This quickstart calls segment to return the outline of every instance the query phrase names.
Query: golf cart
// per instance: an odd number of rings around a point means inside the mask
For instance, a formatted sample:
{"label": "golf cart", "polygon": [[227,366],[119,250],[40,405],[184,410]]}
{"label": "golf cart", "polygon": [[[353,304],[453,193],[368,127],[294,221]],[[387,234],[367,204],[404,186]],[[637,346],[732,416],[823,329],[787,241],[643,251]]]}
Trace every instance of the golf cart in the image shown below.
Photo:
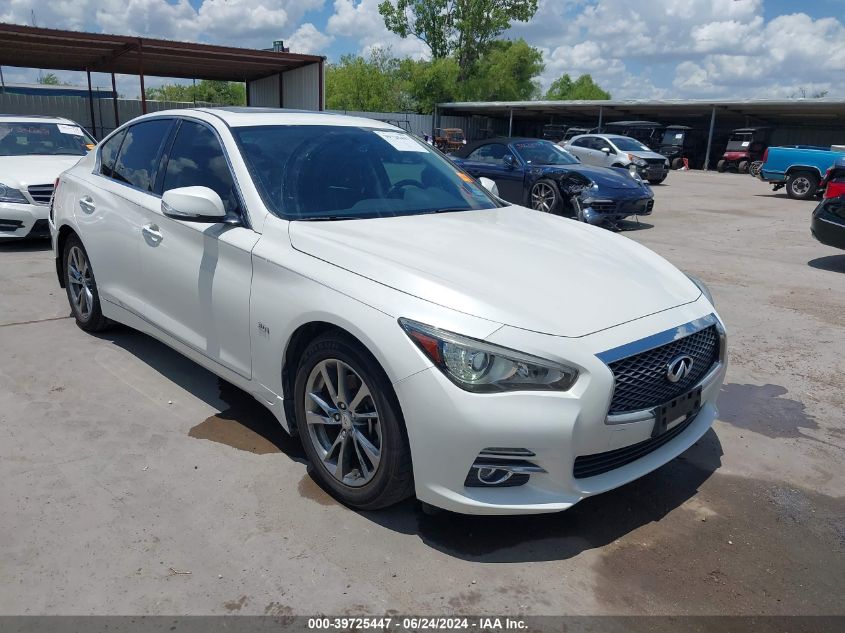
{"label": "golf cart", "polygon": [[690,168],[702,168],[705,159],[707,135],[701,130],[682,125],[669,125],[665,129],[660,143],[656,151],[668,158],[672,169],[680,169],[684,164],[686,158]]}
{"label": "golf cart", "polygon": [[729,169],[734,169],[740,173],[748,173],[752,164],[762,160],[764,152],[767,148],[771,129],[764,127],[747,127],[733,130],[729,138],[724,154],[717,164],[717,172],[724,172]]}
{"label": "golf cart", "polygon": [[567,130],[567,126],[563,124],[545,124],[543,128],[542,138],[554,142],[558,142],[564,139]]}
{"label": "golf cart", "polygon": [[617,121],[608,123],[604,125],[604,131],[609,134],[616,134],[631,137],[652,148],[660,142],[664,126],[660,123],[648,121]]}
{"label": "golf cart", "polygon": [[434,143],[437,148],[446,153],[452,152],[464,146],[466,142],[463,130],[459,128],[436,128],[434,131]]}
{"label": "golf cart", "polygon": [[562,138],[558,143],[561,146],[569,140],[574,137],[580,135],[592,133],[596,128],[574,127],[569,127],[566,131]]}

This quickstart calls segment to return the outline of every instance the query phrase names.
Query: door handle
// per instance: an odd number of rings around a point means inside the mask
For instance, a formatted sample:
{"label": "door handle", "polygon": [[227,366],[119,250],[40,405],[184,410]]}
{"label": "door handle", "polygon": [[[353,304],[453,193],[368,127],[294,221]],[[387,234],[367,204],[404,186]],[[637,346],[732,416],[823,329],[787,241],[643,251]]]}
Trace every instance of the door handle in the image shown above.
{"label": "door handle", "polygon": [[163,236],[157,224],[147,224],[142,227],[142,232],[146,235],[152,240],[157,243],[163,240]]}
{"label": "door handle", "polygon": [[79,203],[80,207],[84,212],[88,213],[92,213],[96,208],[93,200],[90,196],[86,195],[79,199]]}

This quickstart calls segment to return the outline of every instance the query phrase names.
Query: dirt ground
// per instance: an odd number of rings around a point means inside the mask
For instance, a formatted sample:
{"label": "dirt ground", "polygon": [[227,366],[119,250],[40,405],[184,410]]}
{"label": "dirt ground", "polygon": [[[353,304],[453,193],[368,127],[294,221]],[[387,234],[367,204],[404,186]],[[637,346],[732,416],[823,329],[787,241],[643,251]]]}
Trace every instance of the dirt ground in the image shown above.
{"label": "dirt ground", "polygon": [[308,476],[301,448],[249,397],[150,338],[119,326],[101,336],[86,335],[71,321],[64,292],[57,286],[51,252],[45,243],[0,244],[0,615],[29,614],[482,614],[845,614],[845,267],[845,253],[819,244],[809,234],[812,204],[793,201],[746,175],[674,172],[656,191],[655,213],[638,225],[627,222],[625,235],[648,246],[709,284],[729,331],[730,367],[720,401],[721,418],[699,443],[665,467],[621,489],[588,500],[563,514],[512,518],[425,516],[413,500],[379,513],[352,512],[333,501]]}

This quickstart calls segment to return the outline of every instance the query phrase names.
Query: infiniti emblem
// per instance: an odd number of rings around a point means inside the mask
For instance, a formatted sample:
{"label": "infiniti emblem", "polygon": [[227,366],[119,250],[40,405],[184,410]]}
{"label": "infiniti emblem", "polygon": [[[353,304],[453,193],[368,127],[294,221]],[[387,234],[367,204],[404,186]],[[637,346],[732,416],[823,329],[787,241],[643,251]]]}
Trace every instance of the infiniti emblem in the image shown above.
{"label": "infiniti emblem", "polygon": [[687,355],[679,355],[671,360],[666,367],[666,377],[669,382],[676,383],[686,377],[690,373],[693,363],[693,359]]}

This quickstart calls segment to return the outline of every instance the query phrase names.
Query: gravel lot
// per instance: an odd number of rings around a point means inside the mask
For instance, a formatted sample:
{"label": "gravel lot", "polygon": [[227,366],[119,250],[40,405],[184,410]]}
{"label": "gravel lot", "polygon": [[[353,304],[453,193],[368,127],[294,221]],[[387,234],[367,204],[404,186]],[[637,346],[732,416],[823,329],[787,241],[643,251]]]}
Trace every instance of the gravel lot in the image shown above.
{"label": "gravel lot", "polygon": [[150,338],[119,326],[99,338],[82,333],[72,320],[46,243],[0,244],[0,614],[382,614],[388,611],[424,614],[845,614],[845,309],[845,253],[816,243],[809,234],[810,203],[795,202],[746,175],[674,172],[656,191],[655,215],[624,233],[709,283],[729,331],[730,367],[720,403],[721,419],[697,445],[662,469],[621,489],[586,501],[563,514],[517,518],[473,518],[447,514],[427,516],[411,501],[380,513],[356,513],[337,504],[311,481],[298,443],[286,437],[267,413],[247,396]]}

